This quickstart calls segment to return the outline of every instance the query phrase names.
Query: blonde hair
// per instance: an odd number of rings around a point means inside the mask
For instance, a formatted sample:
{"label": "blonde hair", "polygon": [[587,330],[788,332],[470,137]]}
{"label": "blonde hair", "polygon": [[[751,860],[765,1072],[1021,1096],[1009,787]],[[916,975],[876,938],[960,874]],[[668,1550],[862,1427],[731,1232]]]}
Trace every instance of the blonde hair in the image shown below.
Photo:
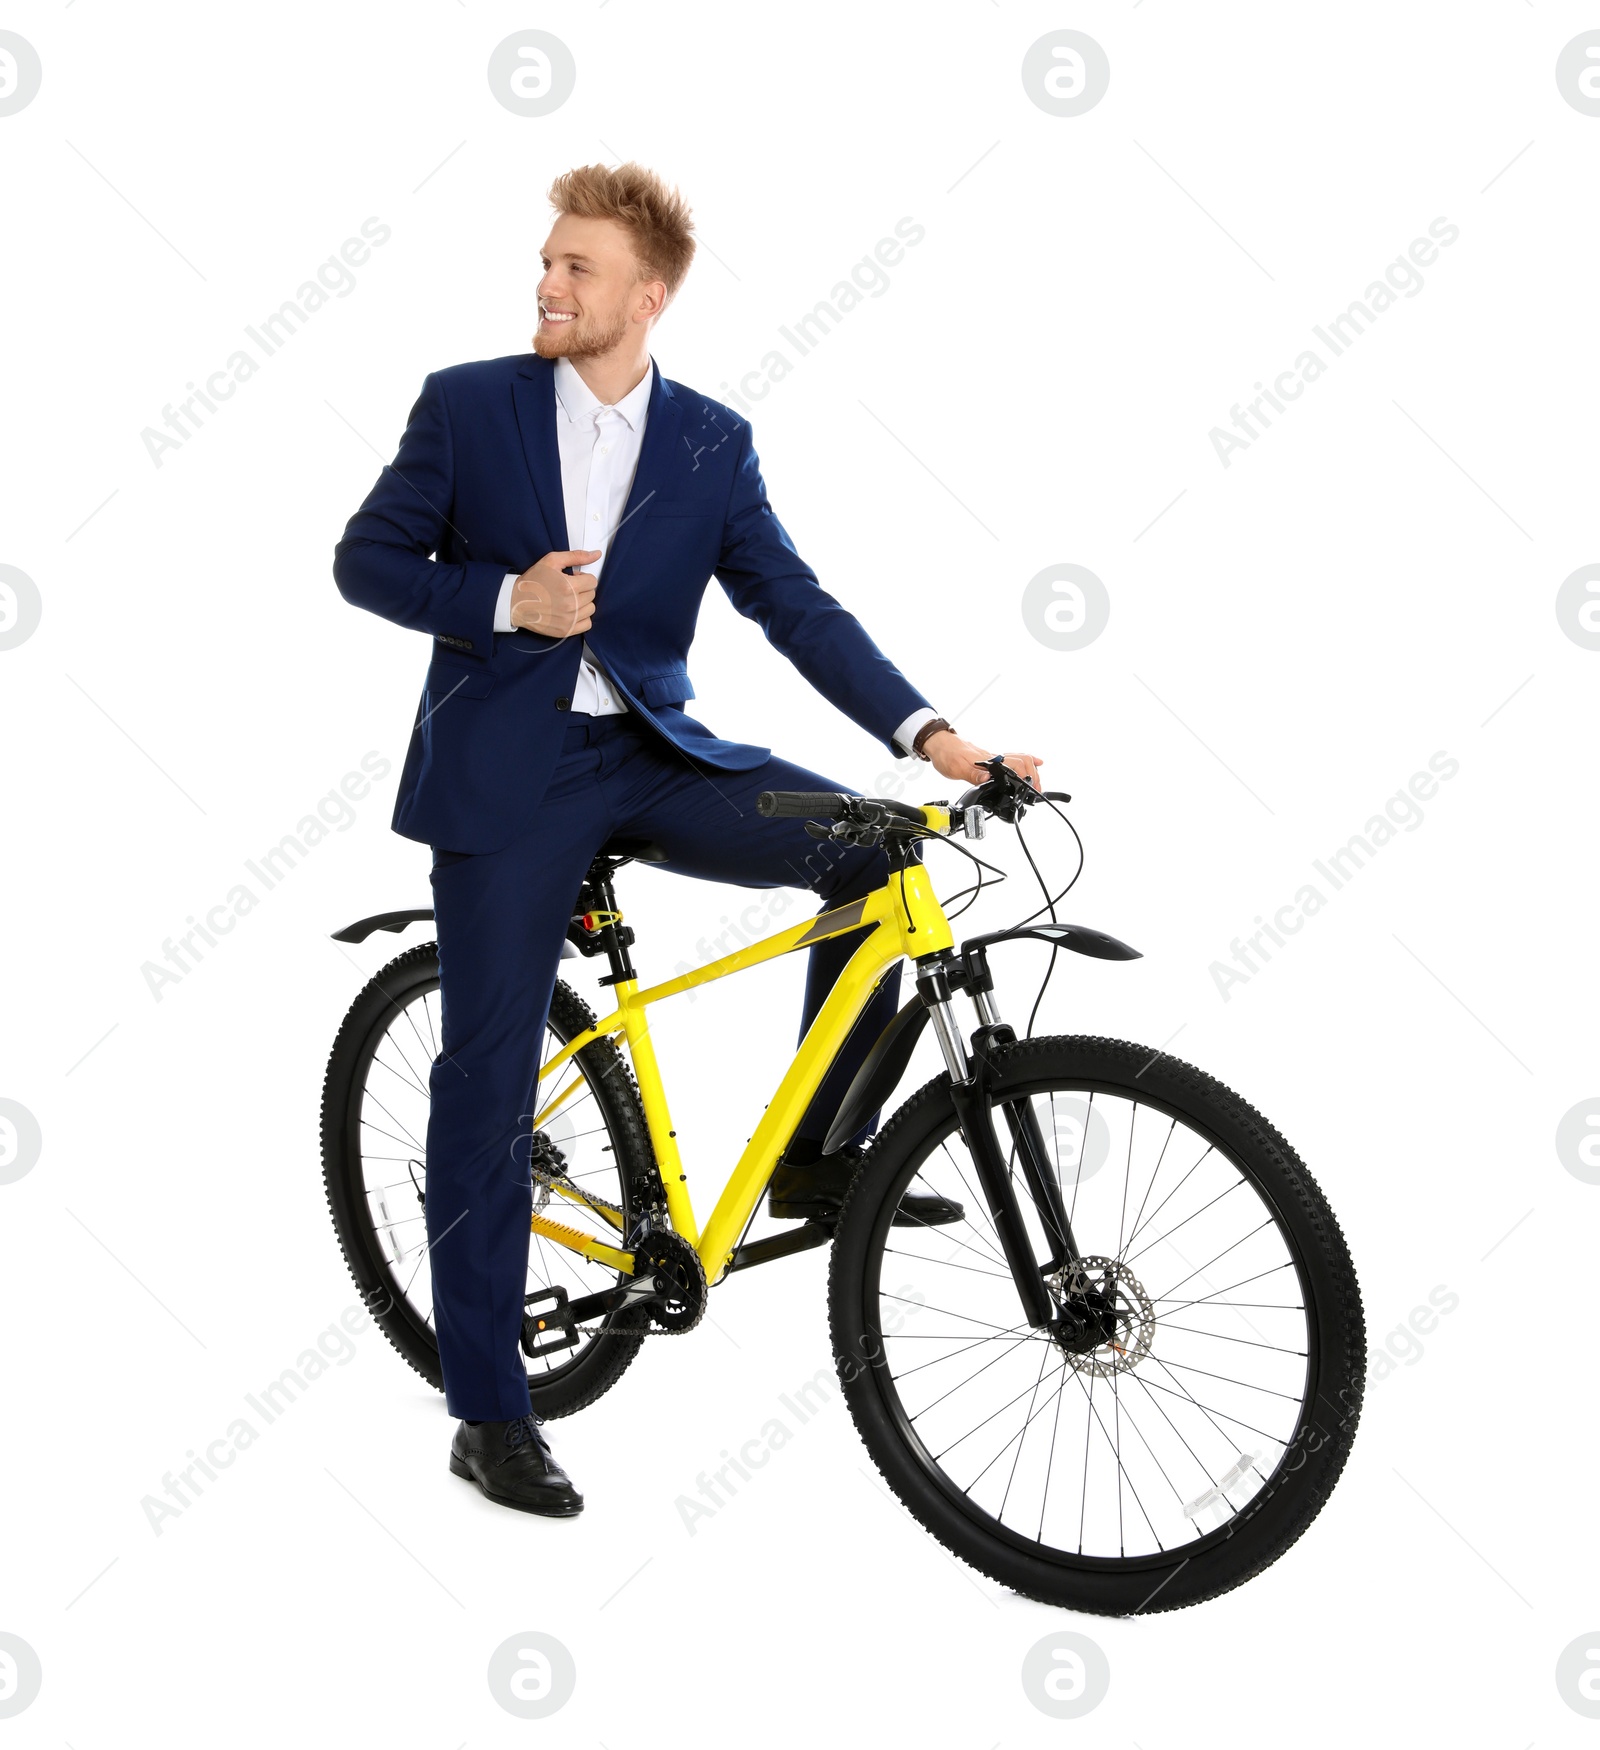
{"label": "blonde hair", "polygon": [[644,277],[661,279],[670,297],[676,293],[688,271],[696,248],[690,208],[679,192],[654,172],[632,161],[613,168],[598,163],[575,168],[556,178],[548,193],[557,214],[615,220],[626,229]]}

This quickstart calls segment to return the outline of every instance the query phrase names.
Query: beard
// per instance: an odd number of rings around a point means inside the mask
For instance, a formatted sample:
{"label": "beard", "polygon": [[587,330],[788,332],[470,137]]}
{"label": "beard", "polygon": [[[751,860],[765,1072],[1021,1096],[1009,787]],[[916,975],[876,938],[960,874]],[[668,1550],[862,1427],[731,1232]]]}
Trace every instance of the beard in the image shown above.
{"label": "beard", "polygon": [[600,357],[616,348],[626,335],[628,323],[625,313],[619,310],[609,318],[595,314],[581,313],[568,322],[548,331],[542,327],[536,328],[533,343],[535,354],[545,358],[565,358],[572,360]]}

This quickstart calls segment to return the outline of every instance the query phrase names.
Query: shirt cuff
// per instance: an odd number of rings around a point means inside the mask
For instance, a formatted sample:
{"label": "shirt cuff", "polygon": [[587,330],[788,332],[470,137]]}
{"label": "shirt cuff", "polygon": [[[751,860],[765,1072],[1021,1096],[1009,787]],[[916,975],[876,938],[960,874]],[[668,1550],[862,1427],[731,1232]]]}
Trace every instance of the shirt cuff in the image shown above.
{"label": "shirt cuff", "polygon": [[501,585],[495,608],[493,631],[497,634],[512,633],[517,629],[513,624],[510,613],[512,593],[520,573],[507,573]]}
{"label": "shirt cuff", "polygon": [[925,724],[934,720],[939,714],[930,707],[921,707],[910,714],[897,728],[892,738],[908,758],[913,755],[915,737]]}

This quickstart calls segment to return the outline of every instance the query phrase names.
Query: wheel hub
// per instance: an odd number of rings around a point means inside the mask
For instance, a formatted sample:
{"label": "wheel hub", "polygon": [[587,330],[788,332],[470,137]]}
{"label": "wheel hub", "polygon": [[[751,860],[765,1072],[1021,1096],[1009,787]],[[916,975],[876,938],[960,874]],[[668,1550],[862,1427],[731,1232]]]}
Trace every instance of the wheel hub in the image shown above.
{"label": "wheel hub", "polygon": [[1156,1326],[1153,1306],[1142,1285],[1126,1264],[1101,1256],[1083,1256],[1045,1278],[1060,1311],[1051,1331],[1073,1370],[1104,1379],[1135,1368],[1149,1353]]}

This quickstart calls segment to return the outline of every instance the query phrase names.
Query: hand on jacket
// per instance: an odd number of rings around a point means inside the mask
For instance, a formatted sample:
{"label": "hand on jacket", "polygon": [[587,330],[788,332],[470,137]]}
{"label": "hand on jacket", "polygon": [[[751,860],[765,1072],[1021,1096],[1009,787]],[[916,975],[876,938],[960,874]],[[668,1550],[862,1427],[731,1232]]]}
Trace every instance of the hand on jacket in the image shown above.
{"label": "hand on jacket", "polygon": [[[596,579],[580,568],[600,557],[600,550],[553,551],[521,574],[513,587],[509,611],[513,625],[551,637],[563,638],[587,631],[592,624]],[[573,576],[566,573],[567,566],[580,567]]]}

